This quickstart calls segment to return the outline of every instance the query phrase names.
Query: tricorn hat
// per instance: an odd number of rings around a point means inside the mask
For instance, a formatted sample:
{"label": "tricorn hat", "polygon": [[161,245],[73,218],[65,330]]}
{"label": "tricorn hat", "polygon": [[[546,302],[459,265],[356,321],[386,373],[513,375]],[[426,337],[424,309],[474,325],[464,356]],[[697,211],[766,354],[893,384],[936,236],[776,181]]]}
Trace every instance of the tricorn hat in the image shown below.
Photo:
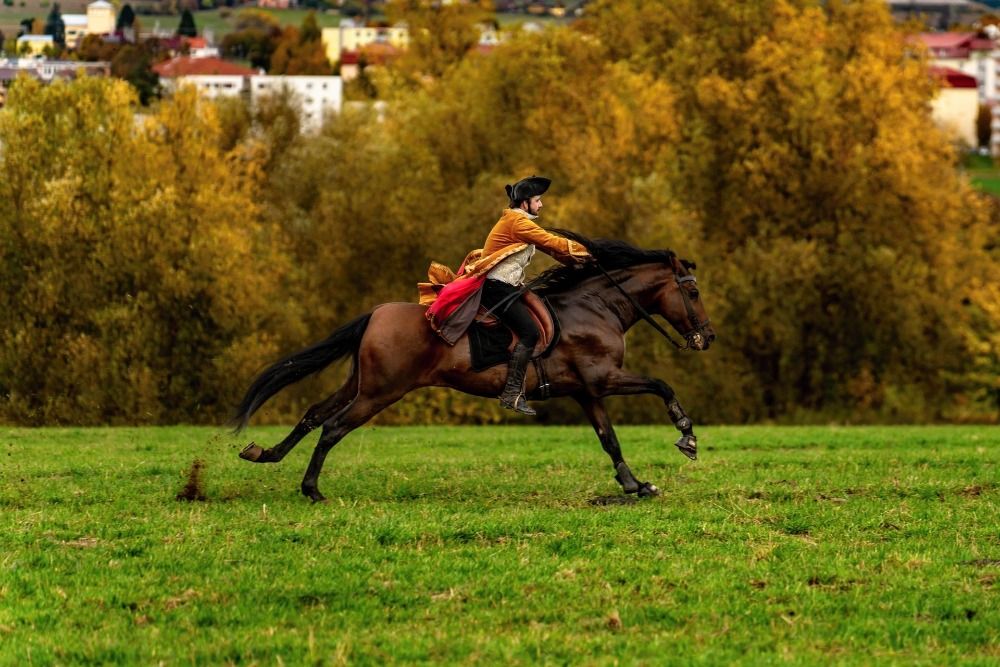
{"label": "tricorn hat", "polygon": [[513,185],[506,185],[505,189],[512,206],[520,202],[545,193],[551,184],[551,180],[543,177],[533,176],[523,179],[517,182]]}

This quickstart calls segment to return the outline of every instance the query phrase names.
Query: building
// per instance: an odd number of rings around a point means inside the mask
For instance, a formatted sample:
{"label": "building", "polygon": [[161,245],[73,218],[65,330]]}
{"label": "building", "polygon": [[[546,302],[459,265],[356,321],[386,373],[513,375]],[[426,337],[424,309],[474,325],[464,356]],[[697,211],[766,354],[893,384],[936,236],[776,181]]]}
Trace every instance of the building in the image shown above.
{"label": "building", "polygon": [[68,48],[76,48],[79,44],[83,37],[87,34],[88,22],[87,14],[63,14],[62,17],[65,28],[65,43]]}
{"label": "building", "polygon": [[160,83],[164,90],[169,92],[183,85],[194,85],[203,96],[211,98],[242,95],[247,92],[246,79],[259,71],[214,57],[198,58],[180,56],[154,65],[152,69],[159,77]]}
{"label": "building", "polygon": [[992,105],[1000,98],[997,70],[1000,65],[1000,52],[994,27],[991,37],[988,33],[962,32],[925,33],[917,34],[917,39],[926,47],[935,67],[956,70],[976,78],[980,103]]}
{"label": "building", "polygon": [[387,26],[373,26],[359,25],[348,19],[343,21],[336,27],[322,29],[322,41],[326,50],[327,59],[333,64],[341,60],[341,54],[346,51],[357,52],[367,45],[376,44],[386,44],[398,49],[405,49],[409,43],[409,34],[408,29],[405,25]]}
{"label": "building", "polygon": [[82,74],[93,76],[110,76],[110,63],[104,62],[89,62],[42,60],[31,58],[16,58],[4,59],[0,58],[0,107],[6,97],[6,91],[19,76],[27,76],[45,83],[50,83],[57,80],[64,80],[73,79]]}
{"label": "building", "polygon": [[116,24],[116,16],[114,7],[111,3],[104,0],[97,0],[87,5],[87,33],[100,35],[114,33]]}
{"label": "building", "polygon": [[383,66],[402,55],[402,50],[389,44],[373,43],[367,45],[356,51],[343,51],[340,56],[340,75],[345,82],[357,78],[362,68]]}
{"label": "building", "polygon": [[983,14],[991,12],[990,6],[968,0],[887,0],[893,17],[900,21],[908,21],[915,20],[922,21],[929,29],[946,30],[957,25],[973,25]]}
{"label": "building", "polygon": [[326,114],[340,112],[343,102],[343,90],[341,76],[269,76],[237,64],[215,58],[178,57],[154,66],[164,90],[170,92],[183,85],[193,85],[201,95],[211,99],[223,97],[241,97],[256,105],[265,97],[278,94],[291,94],[300,107],[303,130],[311,131],[319,129]]}
{"label": "building", "polygon": [[43,55],[46,49],[54,48],[54,38],[50,35],[23,35],[17,38],[17,54],[27,56],[39,56]]}
{"label": "building", "polygon": [[325,116],[331,113],[340,113],[342,106],[342,79],[337,76],[276,76],[260,75],[251,77],[249,82],[251,103],[257,105],[263,98],[274,95],[290,93],[300,106],[302,126],[304,130],[312,131],[320,128]]}
{"label": "building", "polygon": [[977,78],[957,70],[944,67],[930,67],[930,73],[939,82],[939,92],[932,103],[932,115],[935,121],[952,139],[972,148],[978,147],[977,120],[980,104]]}

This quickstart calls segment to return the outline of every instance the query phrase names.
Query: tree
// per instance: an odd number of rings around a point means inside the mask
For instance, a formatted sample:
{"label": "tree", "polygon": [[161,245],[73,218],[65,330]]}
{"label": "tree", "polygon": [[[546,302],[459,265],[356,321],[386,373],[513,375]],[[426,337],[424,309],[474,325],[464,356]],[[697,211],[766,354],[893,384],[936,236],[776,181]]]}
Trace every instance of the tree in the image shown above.
{"label": "tree", "polygon": [[711,382],[712,391],[749,411],[728,418],[780,417],[802,410],[857,416],[858,408],[906,418],[938,419],[970,383],[959,379],[970,366],[973,351],[965,339],[984,339],[1000,322],[972,318],[960,299],[972,296],[964,276],[990,274],[993,265],[983,249],[984,205],[955,171],[951,146],[932,125],[927,111],[934,91],[923,60],[894,25],[883,2],[757,0],[753,2],[632,0],[625,2],[600,1],[591,6],[593,21],[586,28],[612,56],[667,82],[675,92],[677,117],[682,131],[673,162],[663,166],[668,199],[683,207],[698,225],[698,246],[724,262],[709,270],[708,283],[719,287],[726,300],[713,308],[713,318],[739,333],[738,350],[724,376],[753,378],[736,386],[722,377]]}
{"label": "tree", "polygon": [[302,43],[313,42],[321,42],[321,31],[318,25],[314,11],[310,11],[303,20],[300,30],[300,40]]}
{"label": "tree", "polygon": [[145,106],[149,104],[152,99],[160,95],[159,76],[151,70],[155,58],[145,44],[139,45],[125,44],[116,52],[111,61],[111,71],[113,75],[127,81],[134,87],[138,94],[140,103]]}
{"label": "tree", "polygon": [[989,147],[991,142],[992,134],[992,123],[993,119],[992,108],[987,105],[980,105],[978,111],[976,121],[977,142],[979,147]]}
{"label": "tree", "polygon": [[135,118],[136,94],[125,82],[99,77],[85,77],[64,85],[46,86],[25,79],[13,87],[0,121],[0,297],[0,418],[9,423],[153,423],[222,420],[260,360],[275,356],[290,321],[295,332],[295,310],[280,303],[278,288],[289,265],[262,224],[256,198],[261,173],[254,152],[244,145],[224,152],[214,106],[198,98],[193,89],[183,89],[139,124]]}
{"label": "tree", "polygon": [[436,79],[465,58],[477,44],[480,38],[479,25],[492,19],[493,3],[487,0],[478,0],[466,3],[433,3],[422,0],[393,0],[385,6],[391,22],[405,22],[409,28],[410,41],[405,53],[396,64],[395,70],[413,85],[427,78]]}
{"label": "tree", "polygon": [[[326,57],[325,48],[321,40],[303,38],[303,32],[289,26],[283,32],[275,47],[274,52],[271,57],[269,73],[273,74],[296,75],[330,75],[332,68]],[[315,27],[315,18],[310,12],[305,21],[306,25],[311,17]]]}
{"label": "tree", "polygon": [[126,29],[133,27],[136,19],[135,13],[130,4],[125,3],[121,9],[116,20],[116,32],[121,32]]}
{"label": "tree", "polygon": [[44,29],[44,34],[53,36],[53,43],[60,49],[65,48],[65,24],[61,16],[59,3],[54,3],[47,18]]}
{"label": "tree", "polygon": [[194,18],[190,10],[188,9],[184,9],[181,16],[180,22],[177,29],[176,34],[180,36],[196,37],[198,33]]}
{"label": "tree", "polygon": [[255,27],[251,27],[240,31],[228,33],[222,38],[221,51],[224,56],[248,60],[252,67],[270,70],[272,57],[282,33],[277,29],[267,32]]}

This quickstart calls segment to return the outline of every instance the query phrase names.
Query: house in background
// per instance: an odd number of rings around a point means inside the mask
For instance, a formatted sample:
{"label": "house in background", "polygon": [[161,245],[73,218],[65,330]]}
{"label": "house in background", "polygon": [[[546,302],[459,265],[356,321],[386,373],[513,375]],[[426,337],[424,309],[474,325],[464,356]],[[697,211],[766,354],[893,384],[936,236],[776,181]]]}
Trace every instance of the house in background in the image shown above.
{"label": "house in background", "polygon": [[212,99],[227,97],[240,97],[255,105],[268,96],[287,93],[292,95],[300,110],[303,131],[314,131],[320,128],[325,115],[340,112],[343,104],[343,89],[341,76],[269,76],[250,68],[216,58],[177,57],[154,66],[162,87],[168,93],[184,85],[193,85],[202,96]]}
{"label": "house in background", "polygon": [[189,56],[180,56],[154,65],[152,69],[158,75],[160,83],[165,91],[170,92],[185,84],[193,85],[205,96],[211,98],[241,95],[247,92],[246,81],[248,77],[258,74],[258,71],[238,64],[212,57],[202,58],[193,58]]}
{"label": "house in background", "polygon": [[992,11],[987,5],[969,0],[888,0],[888,4],[893,17],[899,21],[908,21],[917,20],[922,22],[930,29],[947,30],[953,26],[960,25],[972,25],[983,15]]}
{"label": "house in background", "polygon": [[999,99],[997,69],[1000,64],[1000,53],[997,39],[1000,35],[994,26],[988,26],[989,32],[978,33],[967,32],[920,33],[915,38],[926,47],[935,67],[956,70],[976,78],[980,102],[991,105]]}
{"label": "house in background", "polygon": [[47,84],[57,80],[68,80],[76,78],[82,73],[91,76],[110,76],[110,62],[88,62],[41,60],[30,58],[14,58],[6,59],[0,58],[0,108],[6,97],[6,91],[19,76],[27,76]]}
{"label": "house in background", "polygon": [[939,92],[932,103],[932,115],[936,123],[952,138],[971,148],[978,147],[977,126],[977,118],[980,105],[977,79],[972,76],[957,70],[944,67],[930,67],[930,73],[938,82]]}
{"label": "house in background", "polygon": [[291,94],[300,107],[302,127],[304,131],[315,131],[321,128],[324,117],[331,113],[340,113],[342,106],[343,87],[341,76],[275,76],[259,75],[250,77],[249,83],[251,104],[257,105],[266,97],[278,94]]}
{"label": "house in background", "polygon": [[31,57],[42,56],[46,49],[54,48],[54,41],[52,35],[38,35],[31,34],[27,35],[22,35],[17,38],[17,54]]}
{"label": "house in background", "polygon": [[345,18],[338,27],[324,28],[322,32],[322,39],[326,52],[327,58],[332,64],[341,60],[341,54],[345,52],[358,52],[364,47],[374,44],[380,44],[389,45],[397,49],[405,49],[409,43],[409,30],[405,25],[387,26],[374,26],[359,24]]}

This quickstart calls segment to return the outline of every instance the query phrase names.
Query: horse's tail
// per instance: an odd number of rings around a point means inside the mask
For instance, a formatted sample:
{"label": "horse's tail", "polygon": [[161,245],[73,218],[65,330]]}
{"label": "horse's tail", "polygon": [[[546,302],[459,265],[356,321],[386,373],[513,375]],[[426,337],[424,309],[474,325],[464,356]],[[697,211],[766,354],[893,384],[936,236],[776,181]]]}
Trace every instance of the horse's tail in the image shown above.
{"label": "horse's tail", "polygon": [[262,372],[253,382],[238,407],[232,422],[237,433],[246,426],[251,416],[271,397],[284,388],[322,370],[335,361],[357,351],[370,320],[372,313],[368,313],[358,317],[334,331],[328,338],[278,361]]}

